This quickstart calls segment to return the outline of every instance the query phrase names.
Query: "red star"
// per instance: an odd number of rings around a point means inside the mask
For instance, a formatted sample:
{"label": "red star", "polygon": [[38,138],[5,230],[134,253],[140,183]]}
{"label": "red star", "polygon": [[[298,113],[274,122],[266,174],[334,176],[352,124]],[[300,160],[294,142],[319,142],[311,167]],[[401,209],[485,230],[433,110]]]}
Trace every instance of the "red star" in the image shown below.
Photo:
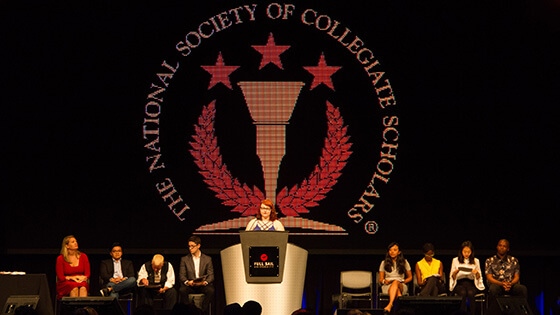
{"label": "red star", "polygon": [[310,66],[304,67],[307,71],[311,73],[314,77],[311,88],[309,89],[313,89],[322,83],[334,90],[334,85],[333,87],[331,76],[341,68],[336,66],[327,66],[324,55],[322,53],[319,62],[317,66]]}
{"label": "red star", "polygon": [[268,40],[267,45],[253,45],[251,46],[263,55],[260,66],[259,70],[271,62],[281,69],[283,68],[279,55],[285,51],[290,48],[290,46],[282,45],[276,45],[272,33],[270,33]]}
{"label": "red star", "polygon": [[229,75],[240,66],[227,66],[224,64],[222,56],[220,51],[215,66],[211,66],[209,65],[201,67],[211,74],[211,79],[209,89],[218,84],[219,83],[223,84],[230,89],[233,89],[229,80]]}

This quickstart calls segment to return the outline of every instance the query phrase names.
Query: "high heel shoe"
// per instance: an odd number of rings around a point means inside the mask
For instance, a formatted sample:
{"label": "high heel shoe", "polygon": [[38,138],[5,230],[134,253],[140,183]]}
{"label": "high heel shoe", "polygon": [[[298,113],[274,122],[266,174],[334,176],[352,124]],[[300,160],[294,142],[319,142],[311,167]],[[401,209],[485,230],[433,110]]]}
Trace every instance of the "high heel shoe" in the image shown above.
{"label": "high heel shoe", "polygon": [[[392,305],[387,305],[385,309],[384,307],[383,312],[384,315],[389,314],[391,313]],[[388,306],[389,308],[388,310],[387,308]]]}

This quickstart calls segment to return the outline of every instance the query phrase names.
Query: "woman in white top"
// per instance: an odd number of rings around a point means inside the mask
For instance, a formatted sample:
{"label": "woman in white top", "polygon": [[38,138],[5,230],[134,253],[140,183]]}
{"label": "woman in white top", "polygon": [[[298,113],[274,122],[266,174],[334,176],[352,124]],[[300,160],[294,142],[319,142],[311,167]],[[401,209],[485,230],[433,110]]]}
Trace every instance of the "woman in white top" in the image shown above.
{"label": "woman in white top", "polygon": [[261,203],[260,208],[255,218],[253,219],[247,224],[246,229],[248,231],[254,230],[255,231],[284,231],[284,227],[282,223],[277,219],[277,213],[271,200],[265,198]]}
{"label": "woman in white top", "polygon": [[394,242],[389,245],[385,260],[382,261],[379,268],[379,280],[382,287],[382,292],[389,295],[389,300],[388,304],[384,309],[384,313],[389,313],[392,309],[394,300],[398,297],[408,292],[408,284],[413,280],[411,268],[409,262],[404,257],[401,251],[400,251],[398,243]]}
{"label": "woman in white top", "polygon": [[463,297],[461,306],[461,310],[467,311],[467,299],[469,302],[471,314],[476,314],[476,304],[474,301],[474,296],[480,291],[485,289],[481,272],[480,264],[478,259],[474,257],[473,245],[470,241],[466,241],[461,244],[461,249],[459,252],[457,257],[453,258],[450,273],[449,290],[455,294]]}

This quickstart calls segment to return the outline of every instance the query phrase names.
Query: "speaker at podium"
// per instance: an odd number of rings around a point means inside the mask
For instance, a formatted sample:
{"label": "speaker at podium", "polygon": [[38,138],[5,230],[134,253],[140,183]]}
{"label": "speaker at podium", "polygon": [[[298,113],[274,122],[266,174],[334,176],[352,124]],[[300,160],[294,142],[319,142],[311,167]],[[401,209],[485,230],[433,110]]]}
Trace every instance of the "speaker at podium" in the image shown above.
{"label": "speaker at podium", "polygon": [[272,314],[284,315],[289,314],[302,307],[302,302],[308,251],[288,242],[289,231],[240,231],[240,243],[224,249],[220,252],[224,282],[226,304],[238,303],[242,305],[250,299],[259,302],[262,307],[262,314]]}

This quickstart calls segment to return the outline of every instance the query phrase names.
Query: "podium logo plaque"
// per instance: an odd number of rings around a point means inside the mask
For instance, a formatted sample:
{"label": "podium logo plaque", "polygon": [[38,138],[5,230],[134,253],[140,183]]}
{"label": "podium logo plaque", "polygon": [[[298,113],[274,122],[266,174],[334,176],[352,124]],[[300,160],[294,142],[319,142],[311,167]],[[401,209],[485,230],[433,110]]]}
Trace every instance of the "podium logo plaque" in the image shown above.
{"label": "podium logo plaque", "polygon": [[249,277],[279,277],[279,259],[280,255],[278,246],[253,246],[249,248]]}

